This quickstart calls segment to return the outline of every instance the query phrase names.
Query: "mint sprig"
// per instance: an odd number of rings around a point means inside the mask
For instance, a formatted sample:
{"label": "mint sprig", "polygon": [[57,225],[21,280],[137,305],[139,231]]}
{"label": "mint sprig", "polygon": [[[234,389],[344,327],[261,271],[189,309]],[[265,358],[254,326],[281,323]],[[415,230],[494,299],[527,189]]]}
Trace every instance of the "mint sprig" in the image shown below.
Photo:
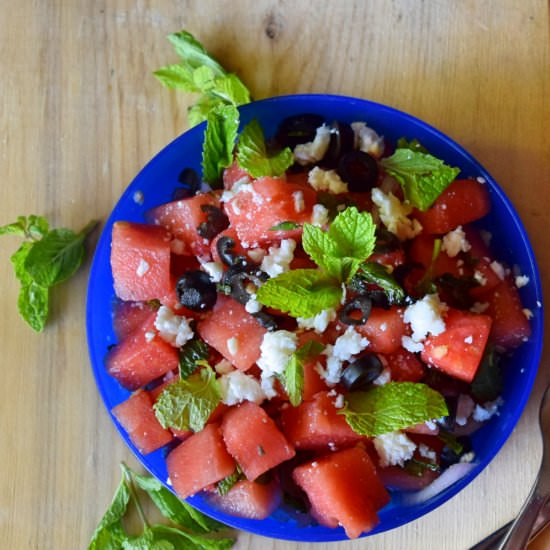
{"label": "mint sprig", "polygon": [[406,297],[405,292],[403,289],[391,275],[387,267],[381,264],[373,262],[367,262],[362,264],[353,279],[350,285],[352,290],[363,291],[366,285],[373,284],[381,288],[386,295],[389,305],[401,305]]}
{"label": "mint sprig", "polygon": [[[223,525],[205,516],[182,501],[165,488],[155,479],[149,476],[138,475],[125,465],[121,464],[122,476],[114,498],[97,527],[88,546],[88,550],[113,550],[117,549],[136,550],[173,550],[182,548],[216,550],[230,549],[236,541],[232,538],[209,538],[205,535],[223,528]],[[157,524],[151,525],[144,513],[138,493],[138,488],[149,496],[161,514],[170,521],[171,525]],[[129,535],[122,523],[132,504],[142,522],[142,532],[136,535]]]}
{"label": "mint sprig", "polygon": [[15,275],[21,285],[18,297],[18,310],[22,317],[35,331],[40,332],[45,328],[49,311],[49,289],[71,277],[79,268],[85,257],[85,239],[96,226],[98,222],[92,221],[78,233],[63,228],[50,229],[48,221],[44,217],[33,215],[27,216],[19,216],[16,222],[0,227],[0,235],[12,234],[20,236],[26,239],[10,259],[14,268]]}
{"label": "mint sprig", "polygon": [[181,430],[192,430],[199,433],[204,427],[208,419],[221,400],[221,391],[213,369],[207,365],[185,379],[180,379],[169,385],[162,391],[154,405],[155,415],[164,428],[172,427]]}
{"label": "mint sprig", "polygon": [[442,395],[425,384],[408,382],[391,382],[381,386],[376,386],[364,392],[351,392],[347,394],[345,407],[337,412],[344,415],[348,424],[356,433],[367,436],[372,437],[399,430],[421,423],[448,415],[448,410],[444,399]]}
{"label": "mint sprig", "polygon": [[383,159],[379,162],[386,172],[400,183],[407,201],[415,207],[423,211],[427,210],[456,177],[461,170],[447,165],[441,160],[429,154],[406,148],[398,148],[392,156]]}
{"label": "mint sprig", "polygon": [[201,361],[205,361],[208,359],[210,352],[209,346],[200,337],[196,336],[194,338],[183,345],[179,352],[179,372],[180,378],[184,379],[191,375],[198,367]]}
{"label": "mint sprig", "polygon": [[273,155],[268,155],[264,134],[261,126],[258,121],[255,119],[244,127],[239,137],[237,153],[237,161],[240,167],[247,172],[254,178],[265,176],[282,176],[286,171],[294,162],[293,154],[290,148],[286,148]]}

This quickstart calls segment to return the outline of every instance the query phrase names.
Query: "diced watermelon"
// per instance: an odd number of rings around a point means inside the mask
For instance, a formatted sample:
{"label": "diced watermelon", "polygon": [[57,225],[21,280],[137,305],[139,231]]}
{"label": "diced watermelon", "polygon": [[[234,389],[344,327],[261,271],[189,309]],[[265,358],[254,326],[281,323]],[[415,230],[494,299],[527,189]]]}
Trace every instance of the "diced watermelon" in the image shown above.
{"label": "diced watermelon", "polygon": [[160,205],[149,212],[147,216],[151,223],[165,227],[182,243],[182,253],[186,255],[204,256],[209,255],[210,241],[199,234],[198,229],[201,224],[208,221],[208,207],[220,208],[220,201],[213,193],[206,193]]}
{"label": "diced watermelon", "polygon": [[356,330],[367,338],[369,341],[368,351],[376,353],[392,353],[401,348],[401,341],[402,337],[406,332],[406,326],[403,320],[403,309],[394,306],[386,310],[382,308],[373,307],[370,316],[365,324],[357,326]]}
{"label": "diced watermelon", "polygon": [[173,438],[172,433],[168,430],[163,428],[156,418],[153,408],[153,402],[148,392],[143,390],[138,390],[125,401],[114,407],[111,412],[126,431],[132,442],[142,454],[147,454],[156,450],[171,442]]}
{"label": "diced watermelon", "polygon": [[285,437],[277,427],[274,422],[261,407],[252,402],[245,402],[241,405],[232,408],[225,414],[222,424],[223,438],[229,452],[235,459],[248,479],[252,481],[268,470],[291,458],[295,455],[294,449],[288,442]]}
{"label": "diced watermelon", "polygon": [[391,373],[391,381],[408,382],[419,382],[425,376],[425,367],[417,357],[412,353],[404,349],[399,349],[393,353],[385,356]]}
{"label": "diced watermelon", "polygon": [[234,460],[228,453],[222,439],[219,424],[207,424],[203,430],[194,434],[184,441],[167,456],[166,463],[170,480],[175,491],[180,498],[184,499],[232,474],[236,466]]}
{"label": "diced watermelon", "polygon": [[378,474],[384,486],[390,489],[408,492],[413,491],[418,491],[426,487],[440,475],[439,472],[425,468],[420,475],[413,475],[402,468],[398,466],[389,466],[378,470]]}
{"label": "diced watermelon", "polygon": [[[421,234],[412,240],[409,246],[409,261],[413,264],[417,263],[423,266],[424,270],[431,266],[434,247],[435,237]],[[445,251],[441,250],[433,266],[433,276],[441,275],[445,273],[449,273],[455,276],[460,276],[460,269],[462,265],[458,258],[450,258]]]}
{"label": "diced watermelon", "polygon": [[449,309],[444,319],[445,323],[445,331],[437,336],[430,336],[425,342],[421,356],[423,361],[440,369],[449,375],[471,383],[476,373],[484,352],[491,328],[492,320],[489,316],[475,314],[454,309]]}
{"label": "diced watermelon", "polygon": [[426,212],[415,211],[414,215],[422,225],[424,233],[433,234],[444,234],[461,225],[480,219],[490,211],[490,197],[486,186],[473,179],[466,179],[453,181],[435,202]]}
{"label": "diced watermelon", "polygon": [[388,267],[395,268],[406,263],[405,251],[401,248],[400,248],[386,252],[374,253],[368,259],[369,262],[375,262]]}
{"label": "diced watermelon", "polygon": [[177,368],[179,362],[177,349],[164,341],[155,333],[154,321],[156,317],[155,311],[133,332],[108,353],[106,360],[107,371],[127,389],[136,390],[168,372]]}
{"label": "diced watermelon", "polygon": [[297,467],[293,473],[294,480],[306,493],[311,504],[311,513],[320,523],[329,527],[343,526],[349,538],[357,538],[361,533],[372,530],[379,522],[376,511],[388,503],[390,499],[389,495],[378,477],[375,467],[366,451],[359,446],[326,455]]}
{"label": "diced watermelon", "polygon": [[[317,363],[323,360],[323,356],[317,356],[304,363],[304,382],[302,394],[303,401],[307,401],[312,399],[314,395],[321,391],[328,391],[328,386],[322,378],[317,370]],[[299,348],[309,341],[315,341],[324,344],[325,333],[321,335],[311,331],[302,332],[298,337]]]}
{"label": "diced watermelon", "polygon": [[116,301],[113,307],[113,328],[118,341],[120,341],[124,339],[141,325],[149,318],[154,311],[153,307],[147,303],[141,302],[132,302]]}
{"label": "diced watermelon", "polygon": [[125,222],[117,222],[113,225],[111,249],[111,263],[115,293],[121,300],[130,301],[146,301],[160,298],[165,295],[170,286],[170,235],[164,228],[156,227],[150,225]]}
{"label": "diced watermelon", "polygon": [[281,411],[281,429],[289,441],[298,450],[328,451],[353,445],[362,440],[362,436],[353,431],[346,421],[343,415],[338,414],[334,402],[335,398],[330,396],[326,391],[315,395],[312,401],[304,401],[297,407],[288,406]]}
{"label": "diced watermelon", "polygon": [[226,513],[235,516],[253,519],[266,519],[280,504],[282,495],[279,482],[275,479],[267,483],[259,483],[254,481],[244,480],[239,481],[232,487],[228,493],[222,496],[217,494],[208,500]]}
{"label": "diced watermelon", "polygon": [[474,277],[480,284],[470,290],[470,295],[480,301],[483,301],[483,296],[492,294],[495,288],[501,283],[501,279],[493,269],[492,269],[490,260],[486,258],[480,258],[476,263],[473,271]]}
{"label": "diced watermelon", "polygon": [[[240,241],[253,247],[263,243],[276,241],[285,238],[299,238],[302,229],[296,229],[284,231],[272,231],[271,228],[284,221],[291,221],[301,224],[311,221],[312,209],[316,201],[316,192],[309,186],[289,183],[282,179],[264,177],[253,182],[252,186],[253,192],[243,191],[227,203],[226,211],[232,225],[236,230]],[[303,204],[297,198],[296,193],[301,193]]]}
{"label": "diced watermelon", "polygon": [[493,320],[493,324],[491,332],[491,340],[497,345],[507,350],[513,349],[520,345],[530,337],[531,333],[531,328],[528,320],[523,310],[523,306],[518,292],[512,281],[506,279],[497,286],[492,293],[484,299],[489,303],[489,307],[486,312]]}
{"label": "diced watermelon", "polygon": [[[246,311],[243,305],[225,295],[219,294],[215,306],[203,320],[199,322],[197,328],[199,335],[237,368],[244,371],[254,365],[260,355],[260,346],[266,331],[254,317]],[[230,350],[235,351],[234,355]]]}
{"label": "diced watermelon", "polygon": [[240,167],[235,159],[232,164],[228,167],[224,169],[223,174],[223,180],[224,188],[230,190],[236,182],[246,177],[250,177],[248,173]]}

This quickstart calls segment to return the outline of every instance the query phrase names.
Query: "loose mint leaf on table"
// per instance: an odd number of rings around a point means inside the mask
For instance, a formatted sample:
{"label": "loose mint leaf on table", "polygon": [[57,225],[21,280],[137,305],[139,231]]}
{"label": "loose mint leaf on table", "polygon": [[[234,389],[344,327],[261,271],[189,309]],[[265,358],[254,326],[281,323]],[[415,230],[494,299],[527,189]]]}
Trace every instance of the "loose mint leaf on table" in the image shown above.
{"label": "loose mint leaf on table", "polygon": [[150,528],[152,530],[156,540],[160,540],[171,543],[176,550],[226,550],[232,547],[235,542],[235,538],[209,538],[199,535],[191,534],[173,527],[162,525],[155,525]]}
{"label": "loose mint leaf on table", "polygon": [[280,176],[284,174],[289,167],[293,164],[294,160],[292,151],[288,147],[273,155],[268,155],[263,131],[258,121],[254,119],[248,124],[244,128],[239,137],[237,153],[237,161],[240,167],[251,175],[252,177],[257,178],[264,176]]}
{"label": "loose mint leaf on table", "polygon": [[237,136],[239,121],[239,114],[236,108],[230,105],[220,105],[209,112],[207,120],[208,120],[203,146],[202,161],[203,179],[209,183],[213,187],[219,187],[221,184],[221,176],[224,169],[233,163],[233,152],[235,141]]}
{"label": "loose mint leaf on table", "polygon": [[31,215],[29,216],[18,216],[17,222],[5,225],[0,227],[0,235],[11,234],[22,236],[30,240],[36,240],[41,238],[49,231],[49,222],[42,216]]}
{"label": "loose mint leaf on table", "polygon": [[373,262],[367,262],[361,265],[355,276],[351,286],[355,285],[360,286],[364,284],[375,284],[383,290],[387,297],[389,305],[401,305],[405,298],[405,293],[403,289],[390,274],[388,270],[384,265]]}
{"label": "loose mint leaf on table", "polygon": [[186,379],[181,379],[167,386],[161,393],[154,406],[156,417],[164,428],[171,427],[182,430],[192,430],[197,433],[203,429],[208,419],[221,400],[221,391],[213,369],[208,366],[203,366],[199,371],[191,375]]}
{"label": "loose mint leaf on table", "polygon": [[460,170],[446,165],[443,161],[425,153],[417,152],[407,148],[398,148],[392,156],[382,159],[380,163],[386,172],[400,183],[407,201],[415,207],[423,211],[427,210],[456,177]]}
{"label": "loose mint leaf on table", "polygon": [[406,382],[391,382],[384,385],[375,387],[364,392],[351,392],[347,394],[345,407],[338,412],[344,415],[347,422],[356,433],[367,436],[372,437],[399,430],[421,423],[446,416],[448,411],[445,401],[442,395],[425,384]]}
{"label": "loose mint leaf on table", "polygon": [[339,283],[319,270],[315,269],[296,269],[281,274],[274,278],[270,279],[257,290],[257,299],[261,304],[278,309],[289,314],[294,317],[311,317],[325,309],[336,307],[340,302],[342,295],[342,289]]}

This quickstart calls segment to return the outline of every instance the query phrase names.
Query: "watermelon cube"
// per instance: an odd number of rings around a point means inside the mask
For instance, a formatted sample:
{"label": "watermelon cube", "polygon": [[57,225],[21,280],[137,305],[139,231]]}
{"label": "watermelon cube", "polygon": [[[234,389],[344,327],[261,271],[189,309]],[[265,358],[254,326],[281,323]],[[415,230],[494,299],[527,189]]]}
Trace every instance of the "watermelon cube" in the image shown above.
{"label": "watermelon cube", "polygon": [[370,316],[365,324],[357,326],[355,329],[369,340],[369,345],[368,350],[374,353],[392,353],[401,348],[401,343],[402,337],[406,332],[406,326],[403,320],[403,309],[394,306],[387,310],[381,308],[373,307]]}

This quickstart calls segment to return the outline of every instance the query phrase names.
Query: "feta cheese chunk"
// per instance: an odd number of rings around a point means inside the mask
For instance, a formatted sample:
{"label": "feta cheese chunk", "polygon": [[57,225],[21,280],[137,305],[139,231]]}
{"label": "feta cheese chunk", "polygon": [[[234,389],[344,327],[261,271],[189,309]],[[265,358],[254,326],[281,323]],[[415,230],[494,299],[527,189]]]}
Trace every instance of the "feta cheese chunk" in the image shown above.
{"label": "feta cheese chunk", "polygon": [[493,271],[499,278],[499,279],[504,280],[505,276],[505,270],[502,264],[496,261],[490,262],[490,266]]}
{"label": "feta cheese chunk", "polygon": [[498,410],[503,402],[502,398],[499,398],[491,402],[487,402],[482,405],[477,404],[473,412],[472,416],[475,421],[479,422],[483,422],[487,421],[495,415],[499,415]]}
{"label": "feta cheese chunk", "polygon": [[294,209],[296,213],[301,213],[305,208],[305,203],[303,193],[302,191],[297,191],[293,193],[292,192],[292,196],[294,204]]}
{"label": "feta cheese chunk", "polygon": [[348,186],[334,170],[324,170],[316,166],[308,173],[308,182],[312,188],[319,192],[320,191],[326,191],[335,194],[339,194],[348,192]]}
{"label": "feta cheese chunk", "polygon": [[368,127],[365,122],[352,122],[351,127],[354,133],[354,147],[376,158],[380,158],[384,151],[384,140],[383,136],[379,136],[372,128]]}
{"label": "feta cheese chunk", "polygon": [[211,261],[213,262],[205,262],[201,264],[202,269],[206,272],[215,283],[220,282],[222,278],[224,273],[224,269],[223,265],[219,262]]}
{"label": "feta cheese chunk", "polygon": [[402,467],[407,460],[411,459],[416,449],[416,444],[403,433],[398,431],[381,435],[374,438],[373,442],[376,450],[379,456],[379,462],[381,467],[393,466],[398,465]]}
{"label": "feta cheese chunk", "polygon": [[233,184],[232,188],[228,190],[224,190],[220,198],[220,202],[228,202],[240,193],[243,192],[253,192],[253,188],[250,180],[246,175],[244,177],[238,180]]}
{"label": "feta cheese chunk", "polygon": [[298,338],[295,333],[284,330],[277,330],[279,331],[266,332],[264,336],[260,347],[261,355],[257,362],[258,365],[262,371],[262,378],[283,373],[286,366],[292,354],[296,351],[298,344]]}
{"label": "feta cheese chunk", "polygon": [[442,240],[442,250],[446,252],[449,257],[455,257],[461,252],[466,252],[470,250],[471,246],[461,225],[455,229],[447,233]]}
{"label": "feta cheese chunk", "polygon": [[185,317],[174,314],[171,309],[165,306],[161,306],[158,311],[155,320],[154,325],[157,330],[160,337],[168,343],[175,347],[181,347],[189,340],[193,338],[193,331],[188,321]]}
{"label": "feta cheese chunk", "polygon": [[265,399],[265,395],[258,380],[254,377],[246,374],[239,370],[235,370],[227,374],[222,375],[219,380],[222,397],[222,402],[230,406],[235,405],[244,401],[250,401],[259,404]]}
{"label": "feta cheese chunk", "polygon": [[257,313],[262,310],[262,305],[258,302],[256,298],[256,294],[251,294],[249,299],[245,305],[245,309],[248,313],[252,314]]}
{"label": "feta cheese chunk", "polygon": [[386,194],[380,189],[376,187],[371,190],[371,196],[373,203],[377,206],[380,219],[389,231],[395,235],[402,241],[413,238],[422,231],[422,227],[418,220],[408,218],[408,216],[413,210],[412,206],[405,203],[401,203],[399,200],[391,191]]}
{"label": "feta cheese chunk", "polygon": [[269,248],[268,254],[262,259],[261,270],[267,273],[271,277],[275,277],[280,274],[289,270],[292,261],[294,257],[294,251],[296,247],[296,242],[292,239],[283,239],[281,242],[279,247],[274,246]]}
{"label": "feta cheese chunk", "polygon": [[138,277],[142,277],[149,271],[150,267],[149,263],[147,262],[142,258],[141,258],[138,266],[136,270],[136,274]]}
{"label": "feta cheese chunk", "polygon": [[528,276],[523,275],[519,275],[515,277],[515,284],[517,288],[521,288],[525,286],[529,283],[530,279]]}
{"label": "feta cheese chunk", "polygon": [[404,313],[404,322],[410,324],[412,331],[412,340],[415,342],[420,342],[426,338],[429,334],[436,336],[445,331],[445,324],[442,315],[447,309],[447,305],[440,301],[437,294],[428,294],[422,299],[407,307]]}
{"label": "feta cheese chunk", "polygon": [[327,209],[324,205],[320,204],[314,204],[312,211],[312,215],[311,224],[320,227],[326,226],[329,222],[329,213]]}
{"label": "feta cheese chunk", "polygon": [[325,123],[323,125],[317,128],[315,137],[313,141],[302,144],[299,144],[295,147],[293,152],[295,161],[301,165],[313,164],[320,161],[323,158],[327,151],[330,143],[330,129]]}
{"label": "feta cheese chunk", "polygon": [[296,319],[298,324],[298,328],[306,330],[314,330],[316,333],[321,334],[325,331],[330,323],[336,319],[336,311],[332,308],[324,310],[314,316],[309,318],[305,318],[299,317]]}

